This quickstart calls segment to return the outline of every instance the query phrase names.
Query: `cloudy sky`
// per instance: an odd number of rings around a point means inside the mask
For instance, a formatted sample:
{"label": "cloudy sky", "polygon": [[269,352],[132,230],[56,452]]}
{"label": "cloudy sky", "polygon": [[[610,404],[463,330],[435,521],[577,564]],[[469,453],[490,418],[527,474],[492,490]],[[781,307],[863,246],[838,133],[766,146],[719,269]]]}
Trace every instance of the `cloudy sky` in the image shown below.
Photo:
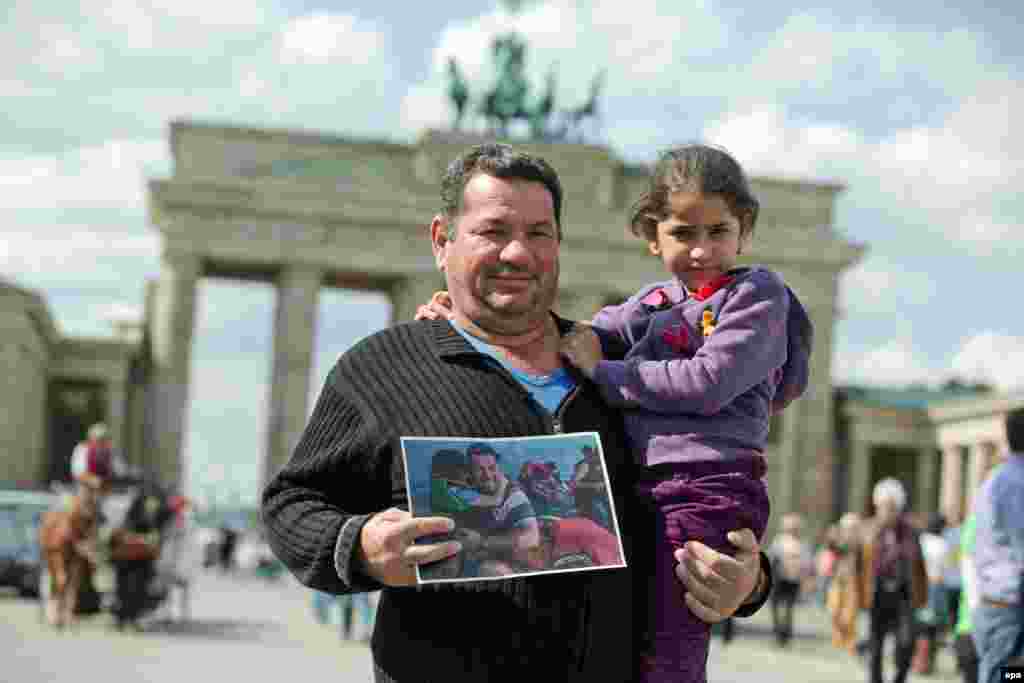
{"label": "cloudy sky", "polygon": [[[170,173],[166,126],[175,118],[271,127],[295,127],[408,142],[427,126],[445,125],[450,115],[444,94],[446,57],[457,56],[473,84],[489,79],[487,47],[495,34],[515,28],[529,41],[528,72],[538,90],[548,69],[556,69],[560,102],[580,103],[597,68],[607,67],[601,139],[627,161],[650,161],[658,149],[683,140],[704,139],[727,146],[753,173],[842,181],[848,188],[839,198],[835,229],[849,240],[869,246],[866,259],[842,277],[842,319],[837,325],[834,371],[836,381],[885,384],[940,381],[954,375],[1011,389],[1024,386],[1024,317],[1014,303],[1024,245],[1024,137],[1011,134],[1011,120],[1024,120],[1024,54],[1019,49],[1020,7],[1009,0],[944,6],[931,3],[816,3],[815,8],[724,0],[527,2],[513,15],[502,5],[458,0],[437,4],[247,0],[79,0],[7,4],[0,30],[7,56],[0,65],[0,214],[0,276],[44,293],[61,330],[70,335],[109,336],[108,319],[138,312],[145,280],[158,272],[159,241],[146,219],[144,182]],[[263,445],[273,294],[269,287],[202,283],[187,443],[193,482],[229,481],[219,495],[252,498]],[[389,320],[383,297],[331,292],[322,295],[314,383],[317,390],[337,353]]]}

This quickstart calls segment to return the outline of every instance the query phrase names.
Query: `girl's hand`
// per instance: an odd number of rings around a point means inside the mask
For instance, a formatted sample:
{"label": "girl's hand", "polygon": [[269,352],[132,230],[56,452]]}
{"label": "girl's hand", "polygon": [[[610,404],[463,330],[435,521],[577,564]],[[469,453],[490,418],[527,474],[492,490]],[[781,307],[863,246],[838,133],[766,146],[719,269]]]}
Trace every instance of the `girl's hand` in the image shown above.
{"label": "girl's hand", "polygon": [[571,332],[561,338],[559,353],[573,365],[582,371],[588,378],[592,378],[598,363],[604,359],[599,339],[591,327],[585,323],[577,322]]}
{"label": "girl's hand", "polygon": [[451,299],[447,291],[443,290],[435,293],[427,304],[418,307],[414,320],[447,320],[451,319],[453,315]]}

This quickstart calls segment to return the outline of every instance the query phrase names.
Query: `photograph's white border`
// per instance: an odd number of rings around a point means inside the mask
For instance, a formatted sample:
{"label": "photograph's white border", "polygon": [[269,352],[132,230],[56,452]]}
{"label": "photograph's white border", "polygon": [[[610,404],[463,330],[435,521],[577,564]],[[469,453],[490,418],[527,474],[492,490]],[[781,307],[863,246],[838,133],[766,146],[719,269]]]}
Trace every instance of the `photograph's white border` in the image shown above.
{"label": "photograph's white border", "polygon": [[570,437],[591,436],[596,444],[598,455],[602,464],[602,470],[615,537],[621,559],[621,563],[577,568],[536,570],[495,577],[467,577],[432,579],[422,579],[419,564],[415,568],[418,585],[480,581],[506,580],[510,579],[562,573],[623,568],[627,567],[615,502],[600,434],[594,431],[516,437],[497,437],[401,436],[400,442],[403,461],[406,490],[410,514],[415,517],[414,498],[410,475],[410,468],[405,446],[407,441],[428,441],[465,445],[472,443],[500,444],[526,440],[532,441],[545,440],[566,440]]}

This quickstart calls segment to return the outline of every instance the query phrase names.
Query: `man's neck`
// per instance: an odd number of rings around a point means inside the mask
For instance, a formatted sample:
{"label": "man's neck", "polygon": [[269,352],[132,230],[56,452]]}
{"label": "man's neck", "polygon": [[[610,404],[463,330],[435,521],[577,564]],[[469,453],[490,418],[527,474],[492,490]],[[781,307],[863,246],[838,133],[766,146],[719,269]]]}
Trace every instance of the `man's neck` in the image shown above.
{"label": "man's neck", "polygon": [[497,349],[512,366],[519,370],[532,374],[548,374],[562,367],[558,353],[559,333],[554,319],[546,313],[542,320],[522,333],[508,334],[483,329],[465,316],[456,311],[455,316],[455,323],[466,332]]}

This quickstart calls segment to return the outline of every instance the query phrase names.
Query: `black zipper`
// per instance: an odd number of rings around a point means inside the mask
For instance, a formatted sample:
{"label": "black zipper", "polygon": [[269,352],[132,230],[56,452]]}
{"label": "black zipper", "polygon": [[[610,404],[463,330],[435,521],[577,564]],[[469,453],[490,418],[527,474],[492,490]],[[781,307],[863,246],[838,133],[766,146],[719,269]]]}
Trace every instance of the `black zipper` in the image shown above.
{"label": "black zipper", "polygon": [[573,388],[563,399],[560,403],[555,412],[551,417],[551,433],[556,434],[562,434],[563,419],[566,408],[580,390],[582,388],[578,380]]}

